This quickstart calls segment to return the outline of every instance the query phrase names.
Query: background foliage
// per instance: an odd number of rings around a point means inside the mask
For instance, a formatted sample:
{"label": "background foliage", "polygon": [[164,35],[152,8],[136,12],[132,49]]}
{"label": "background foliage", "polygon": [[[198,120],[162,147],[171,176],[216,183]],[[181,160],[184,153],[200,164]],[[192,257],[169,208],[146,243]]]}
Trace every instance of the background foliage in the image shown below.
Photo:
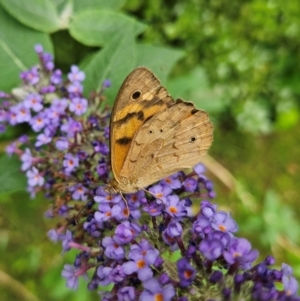
{"label": "background foliage", "polygon": [[[299,126],[300,72],[299,67],[300,5],[297,0],[284,1],[280,0],[215,1],[191,0],[184,1],[92,0],[54,0],[0,0],[0,90],[8,92],[20,84],[19,73],[37,63],[37,58],[32,47],[38,43],[55,55],[56,65],[67,73],[71,64],[77,64],[86,72],[85,93],[99,88],[104,80],[108,78],[112,81],[112,86],[106,93],[107,101],[112,103],[122,81],[133,68],[143,65],[153,70],[173,96],[191,100],[199,107],[208,111],[214,120],[215,128],[215,140],[211,153],[212,158],[205,158],[208,169],[215,182],[219,194],[216,200],[238,220],[241,230],[240,235],[247,237],[264,255],[271,253],[276,256],[278,265],[283,261],[292,265],[300,279],[299,218],[300,210],[298,204],[299,196]],[[65,283],[60,274],[63,264],[69,258],[59,256],[61,248],[48,241],[46,231],[56,223],[43,220],[43,212],[48,208],[43,196],[31,202],[25,190],[25,179],[19,171],[18,159],[1,154],[0,161],[0,283],[3,299],[26,300],[81,300],[87,294],[84,282],[76,294],[64,288]],[[5,146],[26,129],[18,127],[0,136],[0,151],[4,152]]]}

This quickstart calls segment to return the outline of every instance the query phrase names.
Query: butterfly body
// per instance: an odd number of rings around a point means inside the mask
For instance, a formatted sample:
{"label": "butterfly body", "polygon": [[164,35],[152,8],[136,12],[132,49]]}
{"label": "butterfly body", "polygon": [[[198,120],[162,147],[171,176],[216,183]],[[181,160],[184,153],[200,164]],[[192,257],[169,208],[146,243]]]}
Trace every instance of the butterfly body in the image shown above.
{"label": "butterfly body", "polygon": [[206,112],[196,109],[192,103],[179,99],[174,101],[165,88],[161,86],[159,81],[149,69],[140,66],[130,73],[123,83],[116,99],[112,113],[110,127],[110,137],[111,161],[114,178],[109,185],[117,192],[131,193],[150,185],[157,181],[183,169],[192,167],[200,161],[201,157],[205,155],[212,142],[212,135],[213,127]]}

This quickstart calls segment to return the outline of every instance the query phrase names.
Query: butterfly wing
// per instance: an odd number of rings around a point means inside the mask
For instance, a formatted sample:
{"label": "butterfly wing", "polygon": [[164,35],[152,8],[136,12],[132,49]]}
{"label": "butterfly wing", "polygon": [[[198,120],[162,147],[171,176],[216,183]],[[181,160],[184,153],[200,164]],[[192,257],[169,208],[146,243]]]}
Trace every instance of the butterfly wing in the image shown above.
{"label": "butterfly wing", "polygon": [[139,67],[131,72],[124,81],[116,98],[112,113],[110,124],[110,145],[112,170],[115,178],[119,183],[120,179],[120,173],[123,166],[135,134],[144,123],[160,111],[164,110],[174,104],[174,100],[169,96],[165,88],[161,86],[160,81],[155,77],[151,71],[143,67]]}
{"label": "butterfly wing", "polygon": [[142,125],[134,136],[133,141],[121,171],[121,176],[132,180],[137,179],[137,186],[142,188],[185,168],[189,168],[200,162],[202,156],[205,155],[213,140],[212,135],[213,127],[206,112],[196,109],[192,103],[179,100],[166,110],[162,111],[158,113]]}

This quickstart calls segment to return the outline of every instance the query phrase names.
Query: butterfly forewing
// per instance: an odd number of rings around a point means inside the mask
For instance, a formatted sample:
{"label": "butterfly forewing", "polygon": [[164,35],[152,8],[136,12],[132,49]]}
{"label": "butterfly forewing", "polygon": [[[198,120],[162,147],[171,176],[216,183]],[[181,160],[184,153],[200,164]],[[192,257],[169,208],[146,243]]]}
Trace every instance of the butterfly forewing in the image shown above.
{"label": "butterfly forewing", "polygon": [[161,86],[159,80],[155,77],[151,71],[144,67],[140,67],[131,72],[125,80],[122,85],[116,99],[112,113],[110,128],[110,144],[112,169],[116,180],[118,181],[120,173],[129,150],[134,136],[135,134],[144,123],[159,112],[166,109],[173,104],[173,100],[168,94],[165,88]]}

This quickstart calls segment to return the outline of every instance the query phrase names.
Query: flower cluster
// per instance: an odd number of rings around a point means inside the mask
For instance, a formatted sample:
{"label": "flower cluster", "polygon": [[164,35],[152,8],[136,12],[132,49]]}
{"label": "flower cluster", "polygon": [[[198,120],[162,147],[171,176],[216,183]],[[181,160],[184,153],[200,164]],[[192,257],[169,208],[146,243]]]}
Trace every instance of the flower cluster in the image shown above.
{"label": "flower cluster", "polygon": [[236,237],[237,225],[229,214],[220,210],[210,201],[216,197],[212,183],[205,175],[205,167],[198,163],[190,173],[178,172],[134,194],[111,194],[107,186],[111,179],[111,172],[108,141],[110,110],[104,103],[103,91],[111,85],[105,80],[101,92],[92,94],[88,99],[83,96],[83,81],[86,75],[74,65],[65,80],[61,71],[55,68],[52,56],[44,52],[41,46],[35,46],[41,65],[21,73],[22,87],[14,90],[9,94],[0,91],[2,102],[0,109],[0,129],[3,133],[7,126],[22,126],[26,132],[34,131],[30,138],[24,135],[7,147],[7,154],[18,155],[22,163],[22,170],[28,178],[28,189],[32,197],[41,190],[53,204],[46,213],[47,217],[61,216],[61,220],[55,229],[51,229],[48,234],[52,241],[60,241],[64,252],[74,249],[78,250],[74,263],[65,265],[62,274],[70,288],[77,289],[79,277],[87,278],[89,290],[107,286],[107,291],[101,291],[101,299],[106,301],[113,300],[127,301],[144,300],[182,301],[191,300],[300,300],[297,294],[298,284],[289,265],[283,265],[281,270],[271,269],[275,259],[270,256],[260,263],[253,265],[258,256],[258,251],[253,249],[246,239]]}

